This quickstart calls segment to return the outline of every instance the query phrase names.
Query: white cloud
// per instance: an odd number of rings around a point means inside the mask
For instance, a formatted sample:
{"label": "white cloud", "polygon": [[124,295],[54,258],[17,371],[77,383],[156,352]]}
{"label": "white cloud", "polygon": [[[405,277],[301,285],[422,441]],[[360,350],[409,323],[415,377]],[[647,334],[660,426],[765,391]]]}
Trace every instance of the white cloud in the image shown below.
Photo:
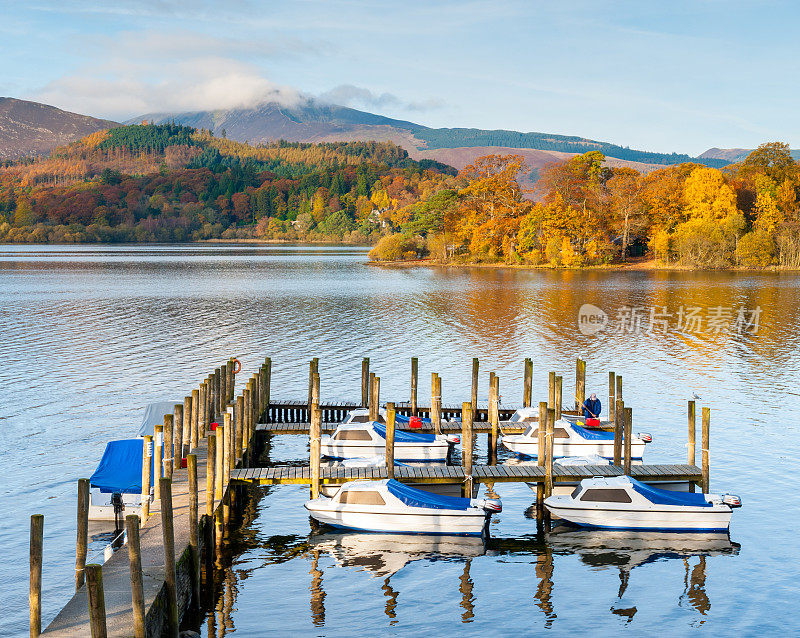
{"label": "white cloud", "polygon": [[370,109],[395,109],[420,112],[439,108],[444,105],[440,100],[432,99],[408,102],[391,93],[385,92],[378,94],[368,89],[350,84],[343,84],[319,95],[319,99],[325,102],[346,106],[359,107]]}

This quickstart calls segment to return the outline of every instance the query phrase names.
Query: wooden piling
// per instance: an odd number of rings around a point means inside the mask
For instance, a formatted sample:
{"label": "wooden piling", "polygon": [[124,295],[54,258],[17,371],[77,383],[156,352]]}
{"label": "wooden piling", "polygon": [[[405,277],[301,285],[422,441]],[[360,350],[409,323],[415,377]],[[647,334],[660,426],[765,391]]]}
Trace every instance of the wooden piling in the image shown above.
{"label": "wooden piling", "polygon": [[617,399],[615,410],[614,433],[614,447],[613,464],[616,466],[622,466],[622,453],[624,430],[624,401],[620,399]]}
{"label": "wooden piling", "polygon": [[585,384],[586,382],[586,361],[579,357],[576,360],[576,379],[575,402],[575,408],[578,409],[582,406],[586,398]]}
{"label": "wooden piling", "polygon": [[220,370],[218,367],[212,375],[212,416],[213,420],[217,420],[221,412],[220,382]]}
{"label": "wooden piling", "polygon": [[267,357],[265,363],[265,372],[264,376],[265,380],[265,395],[264,406],[265,410],[270,404],[271,398],[271,369],[272,361],[270,357]]}
{"label": "wooden piling", "polygon": [[[547,408],[547,402],[539,402],[539,420],[537,428],[537,466],[541,467],[545,467],[546,457]],[[543,504],[545,489],[544,483],[537,482],[537,519],[540,520],[544,510]]]}
{"label": "wooden piling", "polygon": [[165,563],[165,583],[167,610],[167,633],[170,638],[178,638],[179,632],[179,620],[177,598],[177,580],[175,554],[174,525],[172,497],[172,480],[166,477],[161,479],[161,512],[162,534]]}
{"label": "wooden piling", "polygon": [[378,421],[380,412],[380,377],[374,375],[370,396],[370,401],[371,399],[373,413],[371,419],[374,421]]}
{"label": "wooden piling", "polygon": [[198,404],[197,409],[198,413],[197,418],[197,431],[198,441],[206,438],[206,430],[208,422],[207,413],[207,385],[205,381],[200,384],[198,391]]}
{"label": "wooden piling", "polygon": [[149,518],[150,490],[152,484],[153,444],[153,436],[149,435],[145,435],[143,440],[142,486],[141,498],[142,520],[144,523]]}
{"label": "wooden piling", "polygon": [[696,405],[694,400],[690,400],[688,403],[688,440],[687,451],[688,449],[687,460],[688,464],[694,465],[696,461]]}
{"label": "wooden piling", "polygon": [[561,418],[562,408],[562,402],[563,380],[562,376],[556,376],[555,383],[554,410],[555,408],[555,419],[558,420]]}
{"label": "wooden piling", "polygon": [[146,638],[144,593],[143,592],[143,576],[141,558],[140,535],[140,522],[136,514],[126,516],[126,527],[131,586],[133,621],[133,633],[135,638]]}
{"label": "wooden piling", "polygon": [[473,480],[471,475],[473,464],[473,407],[470,401],[462,403],[462,465],[465,475],[464,492],[464,496],[468,498],[472,498],[473,488]]}
{"label": "wooden piling", "polygon": [[361,403],[362,407],[368,407],[369,403],[370,385],[371,379],[369,370],[370,358],[365,356],[362,360],[362,367],[361,390],[362,396]]}
{"label": "wooden piling", "polygon": [[315,371],[315,359],[311,359],[309,363],[308,393],[308,408],[310,412],[313,402],[313,380]]}
{"label": "wooden piling", "polygon": [[224,424],[218,424],[216,430],[216,447],[215,480],[215,488],[214,493],[216,501],[221,501],[223,497],[225,484],[224,485],[225,433]]}
{"label": "wooden piling", "polygon": [[249,386],[246,386],[242,395],[242,420],[243,438],[248,438],[248,445],[252,435],[252,431],[254,428],[252,424],[252,398]]}
{"label": "wooden piling", "polygon": [[222,365],[219,369],[220,377],[220,413],[224,413],[229,402],[228,396],[227,381],[227,367]]}
{"label": "wooden piling", "polygon": [[411,394],[410,399],[412,416],[417,416],[417,400],[418,378],[418,357],[411,357]]}
{"label": "wooden piling", "polygon": [[548,409],[555,409],[555,397],[556,375],[555,371],[550,371],[548,377]]}
{"label": "wooden piling", "polygon": [[477,410],[479,379],[479,358],[473,358],[472,363],[471,396],[470,400],[473,412],[473,419],[475,418]]}
{"label": "wooden piling", "polygon": [[192,428],[192,406],[193,400],[191,395],[184,397],[183,412],[183,435],[182,439],[183,443],[183,454],[187,454],[193,449],[191,440]]}
{"label": "wooden piling", "polygon": [[179,471],[181,468],[181,463],[183,458],[183,404],[176,404],[174,407],[174,441],[173,464],[173,471]]}
{"label": "wooden piling", "polygon": [[233,455],[233,439],[232,435],[233,429],[232,425],[231,414],[226,411],[223,416],[224,425],[223,458],[223,480],[222,478],[223,490],[230,483],[230,472],[234,462]]}
{"label": "wooden piling", "polygon": [[319,498],[320,494],[320,467],[321,445],[321,426],[322,416],[321,411],[317,405],[312,406],[309,433],[310,438],[309,442],[311,475],[312,479],[311,484],[311,499]]}
{"label": "wooden piling", "polygon": [[193,389],[191,395],[191,419],[190,442],[190,450],[196,450],[201,439],[199,424],[200,390],[198,389]]}
{"label": "wooden piling", "polygon": [[44,516],[40,514],[31,515],[30,524],[29,567],[29,626],[31,638],[37,638],[41,632],[41,600],[42,580]]}
{"label": "wooden piling", "polygon": [[616,386],[616,376],[613,371],[609,371],[608,376],[609,380],[608,401],[607,413],[609,422],[614,423],[615,421]]}
{"label": "wooden piling", "polygon": [[369,388],[368,392],[367,401],[368,411],[370,420],[375,420],[374,416],[374,387],[375,373],[369,371],[368,378]]}
{"label": "wooden piling", "polygon": [[701,458],[702,492],[705,494],[709,493],[710,487],[710,464],[709,455],[710,433],[710,408],[702,407]]}
{"label": "wooden piling", "polygon": [[631,467],[631,455],[632,433],[632,408],[624,407],[624,463],[623,470],[625,475],[630,475]]}
{"label": "wooden piling", "polygon": [[102,566],[98,564],[88,564],[85,568],[86,574],[87,596],[90,615],[90,628],[91,638],[107,638],[106,617],[102,570]]}
{"label": "wooden piling", "polygon": [[227,361],[226,366],[226,387],[228,392],[227,397],[229,404],[233,399],[235,395],[234,384],[235,384],[234,365],[233,357]]}
{"label": "wooden piling", "polygon": [[623,399],[623,395],[622,390],[623,386],[622,379],[622,375],[617,374],[616,377],[616,400],[618,401]]}
{"label": "wooden piling", "polygon": [[523,407],[530,407],[532,403],[532,392],[533,370],[532,358],[526,358],[524,362],[523,400]]}
{"label": "wooden piling", "polygon": [[243,457],[245,451],[249,448],[250,442],[244,427],[244,407],[245,403],[243,394],[236,397],[235,414],[236,440],[236,449],[237,457]]}
{"label": "wooden piling", "polygon": [[394,456],[395,434],[395,406],[393,402],[388,402],[386,406],[387,415],[386,422],[385,453],[385,460],[388,478],[394,478]]}
{"label": "wooden piling", "polygon": [[318,372],[314,372],[312,376],[312,404],[319,406],[320,400],[320,376]]}
{"label": "wooden piling", "polygon": [[491,423],[491,431],[489,435],[488,453],[490,466],[497,463],[498,436],[499,424],[499,377],[492,373],[489,386],[489,419]]}
{"label": "wooden piling", "polygon": [[208,434],[207,449],[206,486],[206,515],[211,517],[214,511],[215,491],[216,455],[216,435],[213,431]]}
{"label": "wooden piling", "polygon": [[189,546],[192,553],[191,557],[194,565],[193,574],[193,598],[198,605],[200,593],[199,584],[200,577],[199,566],[200,557],[199,550],[199,521],[198,517],[199,501],[199,493],[197,466],[197,456],[194,454],[187,454],[187,467],[189,490]]}
{"label": "wooden piling", "polygon": [[83,585],[85,581],[85,569],[88,547],[88,516],[90,493],[89,479],[83,478],[78,480],[77,497],[77,528],[76,551],[75,582],[75,591],[77,592]]}
{"label": "wooden piling", "polygon": [[545,456],[545,499],[553,494],[553,441],[555,417],[555,410],[548,407],[546,421]]}
{"label": "wooden piling", "polygon": [[162,459],[163,457],[163,424],[156,424],[154,427],[155,436],[154,457],[154,474],[153,478],[154,492],[154,500],[160,500],[160,483],[159,481],[162,475],[163,465]]}
{"label": "wooden piling", "polygon": [[163,453],[163,469],[162,476],[171,479],[173,470],[174,442],[174,416],[171,414],[165,414],[164,419],[163,432],[164,436]]}
{"label": "wooden piling", "polygon": [[442,391],[441,378],[438,374],[434,373],[432,375],[432,398],[431,417],[433,426],[436,434],[442,434],[441,421]]}

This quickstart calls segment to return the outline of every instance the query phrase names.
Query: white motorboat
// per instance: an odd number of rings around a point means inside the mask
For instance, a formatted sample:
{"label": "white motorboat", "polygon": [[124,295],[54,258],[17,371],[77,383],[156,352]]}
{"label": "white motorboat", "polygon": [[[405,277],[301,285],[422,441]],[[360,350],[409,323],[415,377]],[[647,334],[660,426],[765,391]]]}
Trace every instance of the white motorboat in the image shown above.
{"label": "white motorboat", "polygon": [[[321,454],[330,458],[341,459],[371,457],[385,454],[386,438],[386,426],[375,421],[363,423],[340,424],[332,435],[322,435],[321,440]],[[453,446],[460,441],[460,437],[449,435],[443,435],[395,430],[394,456],[397,461],[434,461],[443,462],[448,459]]]}
{"label": "white motorboat", "polygon": [[375,481],[367,480],[346,482],[332,498],[322,497],[310,500],[304,505],[314,519],[320,523],[334,527],[373,532],[458,535],[478,536],[486,531],[491,514],[503,510],[499,500],[458,498],[432,494],[401,483],[393,479]]}
{"label": "white motorboat", "polygon": [[681,531],[723,531],[728,529],[733,508],[741,507],[741,499],[733,494],[716,495],[678,492],[656,488],[626,476],[584,479],[571,495],[554,495],[544,500],[544,504],[552,514],[581,526],[611,529],[660,530]]}
{"label": "white motorboat", "polygon": [[[562,457],[596,455],[609,459],[613,458],[614,450],[614,433],[596,429],[588,429],[562,418],[554,423],[553,442],[553,457]],[[517,435],[506,435],[502,437],[502,442],[505,447],[513,452],[534,458],[538,456],[538,417],[537,422],[529,424],[523,434]],[[644,433],[637,433],[631,437],[631,459],[641,459],[646,444],[652,441],[651,435]]]}
{"label": "white motorboat", "polygon": [[90,499],[88,516],[90,520],[113,521],[124,521],[125,515],[141,513],[143,438],[109,441],[97,468],[90,478]]}

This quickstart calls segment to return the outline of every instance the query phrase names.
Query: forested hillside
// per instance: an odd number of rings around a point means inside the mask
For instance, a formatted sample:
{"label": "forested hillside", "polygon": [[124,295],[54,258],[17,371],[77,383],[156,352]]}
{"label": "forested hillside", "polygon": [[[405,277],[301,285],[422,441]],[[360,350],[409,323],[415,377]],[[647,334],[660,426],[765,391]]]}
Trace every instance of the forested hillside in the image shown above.
{"label": "forested hillside", "polygon": [[368,242],[381,231],[381,215],[424,198],[446,177],[456,171],[431,160],[412,161],[404,150],[391,143],[359,142],[314,144],[279,142],[257,147],[216,137],[207,131],[173,124],[125,126],[95,133],[52,152],[48,158],[4,163],[0,168],[0,241],[57,242],[107,241],[181,241],[218,238],[330,239],[335,241]]}

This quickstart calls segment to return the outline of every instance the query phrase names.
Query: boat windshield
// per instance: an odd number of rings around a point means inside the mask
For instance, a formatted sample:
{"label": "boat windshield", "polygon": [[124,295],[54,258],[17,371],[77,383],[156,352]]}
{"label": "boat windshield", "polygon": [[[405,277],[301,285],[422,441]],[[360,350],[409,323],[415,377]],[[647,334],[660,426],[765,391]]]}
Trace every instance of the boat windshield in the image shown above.
{"label": "boat windshield", "polygon": [[345,504],[372,505],[385,505],[385,501],[380,493],[374,490],[347,490],[339,493],[339,502]]}
{"label": "boat windshield", "polygon": [[341,430],[334,435],[334,440],[365,441],[371,441],[372,439],[369,432],[365,430]]}

